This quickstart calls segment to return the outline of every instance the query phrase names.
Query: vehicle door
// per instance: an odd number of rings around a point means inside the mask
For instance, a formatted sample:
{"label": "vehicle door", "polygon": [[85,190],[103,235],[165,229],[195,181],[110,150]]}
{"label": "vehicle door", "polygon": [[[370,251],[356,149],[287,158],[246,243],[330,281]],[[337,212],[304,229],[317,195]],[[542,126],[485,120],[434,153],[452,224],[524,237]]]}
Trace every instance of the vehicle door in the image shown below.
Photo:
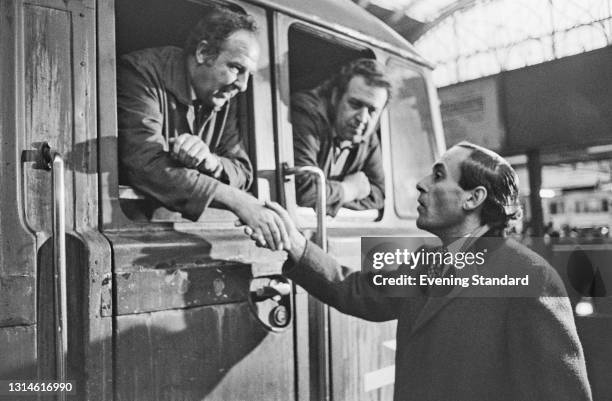
{"label": "vehicle door", "polygon": [[[0,155],[2,166],[0,173],[2,211],[0,217],[0,341],[0,379],[71,380],[78,398],[104,399],[106,377],[100,367],[110,363],[107,352],[110,348],[110,319],[103,319],[103,265],[110,266],[110,247],[98,230],[98,179],[96,125],[95,2],[87,0],[37,0],[31,1],[12,0],[0,2],[0,88],[3,98],[0,107],[0,133],[3,143]],[[66,277],[65,285],[60,285],[60,276]],[[60,273],[60,265],[66,266],[65,274]]]}
{"label": "vehicle door", "polygon": [[[118,55],[140,48],[167,45],[182,45],[184,27],[193,26],[201,14],[208,11],[213,2],[106,0],[99,7],[99,26],[106,26],[114,32],[100,43],[99,58],[101,94],[100,139],[104,174],[101,180],[103,232],[113,246],[112,278],[113,360],[112,371],[114,400],[291,400],[295,394],[295,368],[293,324],[290,287],[279,274],[284,257],[283,253],[258,248],[234,223],[238,218],[231,211],[209,207],[196,222],[187,221],[178,214],[163,208],[133,188],[118,183],[116,87],[102,84],[115,82],[115,66]],[[256,19],[261,50],[260,63],[245,94],[237,96],[241,132],[255,170],[256,186],[250,191],[261,199],[278,200],[278,183],[273,132],[271,74],[268,22],[265,9],[240,2],[233,2]]]}

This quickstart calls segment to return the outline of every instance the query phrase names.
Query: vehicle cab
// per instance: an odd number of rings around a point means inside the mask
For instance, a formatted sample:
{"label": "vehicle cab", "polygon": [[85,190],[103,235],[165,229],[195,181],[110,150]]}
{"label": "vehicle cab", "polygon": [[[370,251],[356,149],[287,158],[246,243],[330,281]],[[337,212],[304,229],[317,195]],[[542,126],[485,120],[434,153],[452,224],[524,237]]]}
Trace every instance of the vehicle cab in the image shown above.
{"label": "vehicle cab", "polygon": [[[117,144],[116,64],[119,56],[136,49],[167,45],[182,45],[187,30],[211,5],[225,2],[201,0],[11,0],[0,3],[1,91],[8,100],[0,106],[2,213],[0,224],[2,270],[0,278],[11,283],[10,293],[0,291],[0,354],[11,356],[0,361],[0,377],[57,377],[58,337],[54,315],[57,292],[53,277],[54,202],[61,192],[65,197],[67,288],[67,375],[76,383],[79,399],[97,400],[242,399],[257,400],[392,399],[395,323],[370,323],[347,316],[318,303],[279,274],[287,254],[259,248],[234,224],[236,217],[231,211],[209,207],[196,222],[186,220],[130,187],[119,183]],[[256,198],[275,200],[288,209],[303,231],[321,244],[344,265],[359,270],[361,236],[416,236],[416,184],[444,148],[437,96],[431,77],[432,66],[415,52],[413,47],[380,21],[349,1],[246,0],[230,2],[253,16],[259,28],[260,62],[246,92],[237,97],[240,131],[255,171],[255,181],[250,191]],[[375,58],[390,67],[396,85],[394,97],[382,115],[377,133],[381,142],[386,191],[384,210],[356,211],[343,209],[333,218],[296,204],[290,96],[297,91],[312,88],[351,60],[361,57]],[[66,165],[63,189],[54,190],[51,174],[40,164],[42,142],[63,157]]]}

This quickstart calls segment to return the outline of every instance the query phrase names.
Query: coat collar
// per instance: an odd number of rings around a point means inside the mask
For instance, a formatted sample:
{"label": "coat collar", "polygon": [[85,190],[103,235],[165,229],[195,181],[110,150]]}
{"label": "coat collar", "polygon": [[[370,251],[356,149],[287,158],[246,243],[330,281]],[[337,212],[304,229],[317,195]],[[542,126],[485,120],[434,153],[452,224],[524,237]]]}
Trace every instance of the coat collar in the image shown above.
{"label": "coat collar", "polygon": [[195,99],[196,101],[195,92],[188,76],[186,56],[181,48],[171,48],[171,57],[168,57],[167,61],[163,69],[162,75],[162,79],[166,88],[173,94],[180,103],[187,105],[192,105]]}

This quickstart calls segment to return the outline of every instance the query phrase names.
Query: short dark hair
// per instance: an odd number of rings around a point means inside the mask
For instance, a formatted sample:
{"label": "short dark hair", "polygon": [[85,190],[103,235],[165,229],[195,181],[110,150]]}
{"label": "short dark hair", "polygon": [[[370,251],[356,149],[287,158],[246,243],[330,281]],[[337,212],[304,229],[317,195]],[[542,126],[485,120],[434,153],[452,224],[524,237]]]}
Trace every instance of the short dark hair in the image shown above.
{"label": "short dark hair", "polygon": [[198,21],[198,22],[191,30],[186,40],[184,48],[185,54],[194,54],[199,43],[204,40],[208,43],[208,49],[207,54],[216,58],[219,54],[223,45],[230,35],[236,31],[243,30],[253,33],[257,33],[257,27],[254,19],[243,11],[235,7],[231,8],[223,6],[214,6],[211,11]]}
{"label": "short dark hair", "polygon": [[345,92],[351,79],[356,76],[362,76],[369,86],[380,87],[386,89],[387,93],[387,104],[392,96],[393,86],[388,74],[385,66],[381,63],[374,59],[366,58],[359,58],[345,65],[335,74],[323,84],[324,91],[330,96],[335,88],[339,95],[343,95]]}
{"label": "short dark hair", "polygon": [[488,192],[481,213],[481,223],[487,224],[492,228],[498,228],[505,229],[509,227],[516,221],[522,217],[522,211],[520,205],[518,176],[514,170],[507,161],[493,151],[466,141],[462,141],[456,145],[471,150],[469,157],[463,161],[460,167],[460,175],[459,186],[465,190],[473,189],[482,185]]}

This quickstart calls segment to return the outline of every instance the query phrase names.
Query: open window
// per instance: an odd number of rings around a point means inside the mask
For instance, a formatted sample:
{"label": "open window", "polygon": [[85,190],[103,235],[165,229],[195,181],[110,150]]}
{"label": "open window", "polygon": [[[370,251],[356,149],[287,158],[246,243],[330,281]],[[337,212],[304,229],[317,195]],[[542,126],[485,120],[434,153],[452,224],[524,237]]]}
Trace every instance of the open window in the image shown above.
{"label": "open window", "polygon": [[[167,1],[163,0],[115,0],[115,31],[116,37],[115,60],[119,60],[120,56],[136,50],[165,46],[183,47],[189,31],[217,2],[197,2],[186,0]],[[119,204],[124,214],[133,221],[144,222],[176,222],[185,221],[178,212],[170,211],[154,198],[145,195],[129,185],[122,177],[119,171]],[[233,106],[237,106],[237,125],[243,145],[253,166],[254,176],[249,192],[258,197],[263,190],[265,198],[269,196],[269,186],[257,178],[257,166],[255,128],[254,86],[251,78],[248,90],[232,99]],[[210,207],[200,216],[200,221],[234,219],[233,215],[227,211]],[[262,37],[266,37],[265,24],[256,19]],[[244,11],[235,4],[223,4]],[[261,51],[261,58],[265,58],[267,51]],[[262,47],[268,46],[265,42]]]}
{"label": "open window", "polygon": [[[333,35],[312,27],[298,23],[294,23],[289,27],[288,36],[288,56],[290,92],[292,96],[299,92],[311,90],[317,87],[327,80],[349,62],[361,58],[375,58],[374,51],[360,44],[341,39],[338,35]],[[382,214],[383,210],[372,209],[366,210],[352,210],[342,207],[334,218],[328,217],[330,223],[335,224],[354,221],[369,222],[377,220]],[[312,225],[316,217],[312,207],[297,207],[297,216],[302,226]],[[299,206],[301,194],[296,193],[297,202]],[[379,141],[381,135],[380,128],[373,135],[378,135]],[[293,127],[294,139],[296,134],[296,128],[294,123]],[[296,184],[296,191],[300,190]],[[297,151],[294,147],[294,156]]]}

